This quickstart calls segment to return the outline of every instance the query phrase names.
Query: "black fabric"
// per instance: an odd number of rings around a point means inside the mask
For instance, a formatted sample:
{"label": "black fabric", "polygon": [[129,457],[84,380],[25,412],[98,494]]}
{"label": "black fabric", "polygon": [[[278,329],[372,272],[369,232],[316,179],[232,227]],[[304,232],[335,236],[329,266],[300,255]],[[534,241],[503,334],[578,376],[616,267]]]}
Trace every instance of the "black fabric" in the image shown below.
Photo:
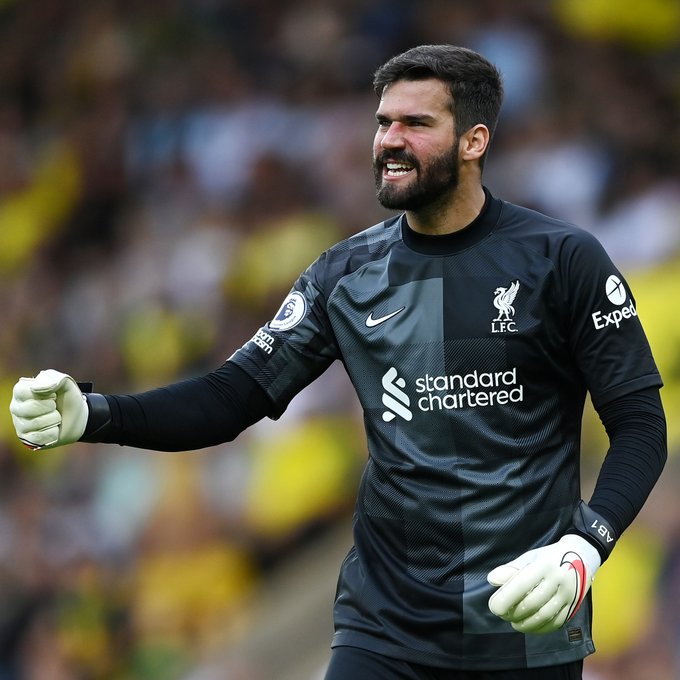
{"label": "black fabric", "polygon": [[667,443],[666,422],[658,388],[648,388],[619,397],[599,408],[598,413],[610,440],[610,447],[599,474],[589,506],[611,523],[618,536],[630,525],[641,509],[663,469],[667,458]]}
{"label": "black fabric", "polygon": [[88,419],[85,430],[80,440],[84,442],[99,442],[101,437],[109,430],[111,423],[111,410],[108,401],[104,395],[96,393],[86,393],[85,398],[88,409]]}
{"label": "black fabric", "polygon": [[581,420],[587,392],[597,407],[604,408],[622,396],[662,384],[626,281],[593,235],[574,226],[488,196],[484,211],[465,228],[443,237],[412,233],[404,215],[382,222],[331,247],[299,277],[274,319],[262,327],[231,358],[259,383],[279,411],[335,360],[343,361],[363,409],[369,458],[359,487],[353,527],[354,545],[342,565],[334,611],[335,636],[331,645],[358,647],[412,664],[453,669],[497,670],[565,664],[592,654],[591,603],[588,597],[567,628],[542,636],[523,636],[489,611],[488,600],[494,590],[485,578],[490,570],[528,550],[558,541],[572,526],[573,511],[581,500],[580,465]]}
{"label": "black fabric", "polygon": [[579,458],[582,412],[588,391],[614,440],[593,500],[593,509],[616,526],[631,520],[656,466],[632,479],[632,503],[609,489],[626,465],[639,464],[647,449],[618,417],[621,398],[662,384],[626,282],[593,236],[573,226],[489,197],[480,217],[456,235],[427,238],[405,229],[403,216],[374,226],[330,248],[299,277],[277,314],[230,358],[251,380],[228,365],[207,376],[134,396],[107,398],[112,414],[106,440],[154,449],[186,450],[230,440],[257,418],[282,414],[291,399],[338,359],[344,363],[363,409],[369,456],[357,497],[353,546],[342,565],[334,611],[334,647],[360,647],[406,663],[451,669],[497,670],[567,664],[593,652],[589,597],[566,628],[541,636],[522,635],[489,611],[487,573],[520,553],[558,540],[571,526],[573,511],[581,498]]}
{"label": "black fabric", "polygon": [[104,395],[110,410],[110,420],[107,424],[101,420],[102,411],[91,427],[89,423],[82,441],[114,443],[162,451],[178,451],[198,449],[232,440],[245,429],[272,412],[271,402],[257,383],[235,364],[228,361],[218,369],[206,375],[134,395]]}
{"label": "black fabric", "polygon": [[583,661],[548,667],[494,671],[470,671],[433,668],[387,657],[367,650],[348,646],[341,646],[334,649],[324,680],[345,680],[352,678],[359,680],[582,680]]}

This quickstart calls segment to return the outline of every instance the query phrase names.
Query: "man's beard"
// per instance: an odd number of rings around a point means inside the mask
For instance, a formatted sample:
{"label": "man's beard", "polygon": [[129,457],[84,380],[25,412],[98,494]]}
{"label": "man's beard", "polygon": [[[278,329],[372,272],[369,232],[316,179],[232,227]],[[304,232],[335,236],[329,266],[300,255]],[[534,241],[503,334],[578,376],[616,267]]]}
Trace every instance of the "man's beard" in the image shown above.
{"label": "man's beard", "polygon": [[[384,151],[373,161],[373,165],[378,201],[386,208],[396,210],[404,210],[415,211],[431,205],[435,205],[439,200],[456,189],[459,179],[459,173],[457,153],[458,146],[456,142],[450,150],[437,156],[425,166],[421,166],[418,162],[410,153],[403,151]],[[395,161],[409,162],[416,173],[416,179],[407,186],[403,187],[396,186],[389,182],[383,185],[382,178],[385,157]]]}

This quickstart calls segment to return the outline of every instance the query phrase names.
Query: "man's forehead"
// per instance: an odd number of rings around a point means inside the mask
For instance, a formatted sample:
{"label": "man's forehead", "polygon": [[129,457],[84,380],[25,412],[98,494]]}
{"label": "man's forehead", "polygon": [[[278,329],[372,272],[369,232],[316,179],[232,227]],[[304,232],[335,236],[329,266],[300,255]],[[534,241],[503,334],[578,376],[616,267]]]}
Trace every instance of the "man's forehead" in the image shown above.
{"label": "man's forehead", "polygon": [[408,114],[415,114],[418,110],[422,113],[436,114],[438,112],[450,112],[451,104],[451,95],[446,83],[436,78],[414,80],[399,80],[387,85],[383,91],[378,109],[378,112],[395,109],[401,111],[408,108]]}

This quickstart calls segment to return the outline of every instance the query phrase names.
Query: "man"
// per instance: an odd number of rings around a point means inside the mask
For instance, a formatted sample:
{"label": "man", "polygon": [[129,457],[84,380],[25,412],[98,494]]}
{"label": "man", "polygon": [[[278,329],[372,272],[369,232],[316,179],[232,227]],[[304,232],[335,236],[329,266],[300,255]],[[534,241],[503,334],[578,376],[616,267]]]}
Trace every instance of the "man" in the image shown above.
{"label": "man", "polygon": [[[662,470],[666,456],[665,421],[659,395],[661,382],[626,282],[594,238],[578,228],[494,198],[482,185],[482,170],[501,105],[502,87],[498,71],[485,58],[463,47],[420,46],[390,60],[376,72],[374,84],[380,99],[373,153],[377,195],[383,206],[403,212],[330,248],[301,275],[275,317],[214,373],[133,396],[83,394],[71,377],[50,369],[16,384],[11,409],[18,436],[32,448],[47,448],[77,441],[112,442],[162,450],[194,449],[230,440],[262,417],[278,418],[292,398],[337,359],[344,363],[364,409],[369,457],[359,491],[354,520],[354,545],[341,568],[334,611],[335,633],[327,679],[580,679],[584,657],[592,652],[590,583],[618,538],[638,513]],[[588,390],[610,437],[610,446],[588,506],[581,501],[579,475],[580,422]]]}

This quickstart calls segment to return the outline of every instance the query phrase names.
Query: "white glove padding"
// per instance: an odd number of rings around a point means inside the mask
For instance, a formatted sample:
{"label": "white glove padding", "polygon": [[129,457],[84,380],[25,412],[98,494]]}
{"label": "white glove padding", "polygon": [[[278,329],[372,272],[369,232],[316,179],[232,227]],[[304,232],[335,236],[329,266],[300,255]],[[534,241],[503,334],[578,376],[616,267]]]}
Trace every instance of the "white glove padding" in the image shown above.
{"label": "white glove padding", "polygon": [[488,574],[487,579],[491,585],[501,587],[490,597],[488,605],[493,613],[510,623],[515,630],[524,633],[549,633],[558,629],[575,614],[584,599],[601,564],[600,555],[595,547],[578,535],[567,534],[557,542],[525,553],[508,563],[498,566]]}
{"label": "white glove padding", "polygon": [[52,369],[39,372],[35,378],[21,378],[14,387],[10,410],[17,435],[22,442],[34,450],[57,447],[77,441],[84,433],[89,413],[85,398],[75,381],[70,376]]}

